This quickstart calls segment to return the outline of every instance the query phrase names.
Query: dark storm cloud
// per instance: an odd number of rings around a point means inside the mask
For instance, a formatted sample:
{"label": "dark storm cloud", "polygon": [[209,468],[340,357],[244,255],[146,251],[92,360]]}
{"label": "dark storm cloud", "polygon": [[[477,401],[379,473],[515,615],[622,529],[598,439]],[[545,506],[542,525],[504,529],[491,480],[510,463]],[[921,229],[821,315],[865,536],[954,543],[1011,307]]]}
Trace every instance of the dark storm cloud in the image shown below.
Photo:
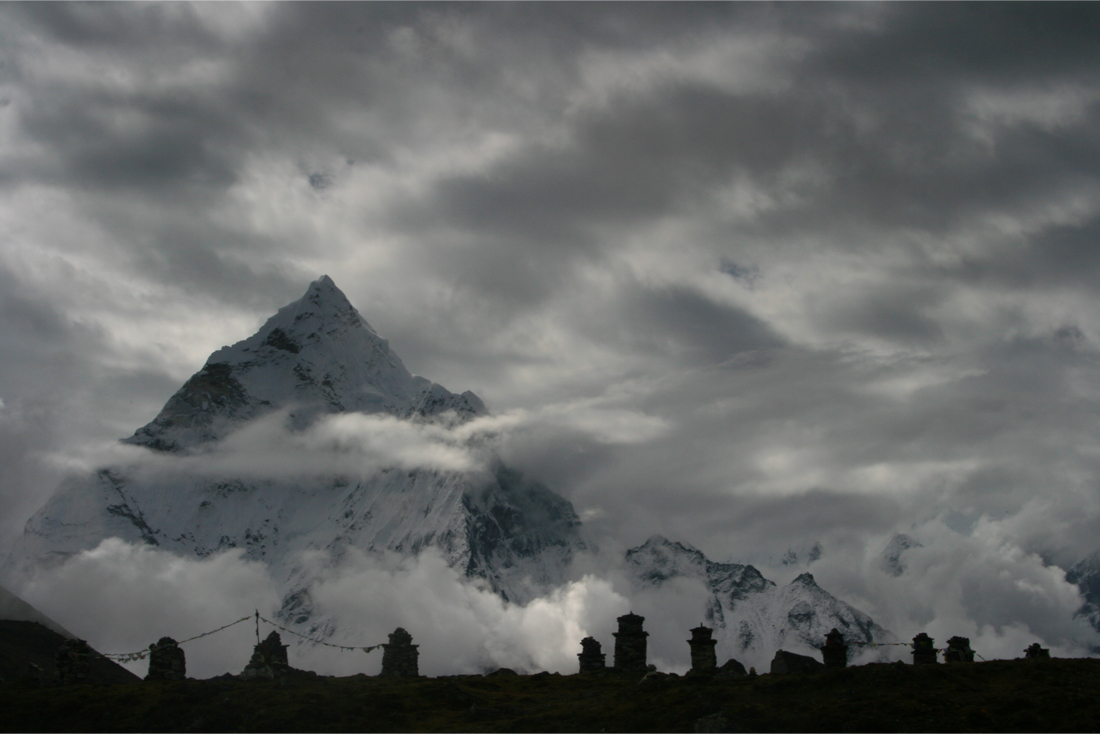
{"label": "dark storm cloud", "polygon": [[942,79],[976,78],[991,81],[1015,83],[1027,78],[1061,73],[1094,75],[1100,54],[1093,40],[1100,29],[1100,14],[1091,4],[1059,3],[1046,6],[1035,3],[956,3],[932,10],[909,3],[880,5],[881,21],[870,23],[863,29],[844,28],[811,57],[809,67],[827,75],[866,83],[894,86],[900,82],[921,85],[942,84]]}
{"label": "dark storm cloud", "polygon": [[699,294],[683,288],[671,288],[663,291],[639,290],[628,295],[620,306],[621,310],[617,317],[626,338],[639,351],[658,353],[670,349],[674,352],[686,351],[685,362],[695,364],[708,361],[717,363],[730,359],[743,352],[778,347],[782,341],[764,322],[742,309],[719,305]]}
{"label": "dark storm cloud", "polygon": [[0,7],[0,182],[6,193],[0,208],[0,397],[7,484],[17,487],[3,512],[18,514],[37,490],[35,445],[62,450],[133,431],[217,348],[245,336],[326,271],[415,371],[457,390],[474,388],[503,416],[529,411],[501,444],[510,459],[573,500],[595,530],[626,546],[656,531],[695,543],[716,558],[822,539],[834,581],[872,600],[900,592],[856,577],[866,550],[899,529],[929,538],[923,590],[953,589],[927,616],[954,621],[953,599],[981,629],[974,588],[1035,621],[1050,611],[976,580],[1014,567],[1064,607],[1073,601],[1030,553],[1065,564],[1092,549],[1100,504],[1096,442],[1100,188],[1100,13],[1090,4],[423,3],[121,4],[48,3]]}
{"label": "dark storm cloud", "polygon": [[892,284],[888,286],[876,284],[862,293],[850,292],[842,303],[833,302],[826,305],[816,317],[825,328],[849,329],[868,335],[906,344],[928,346],[943,339],[943,333],[935,318],[927,313],[930,308],[941,304],[947,292],[940,286],[931,283],[922,286]]}

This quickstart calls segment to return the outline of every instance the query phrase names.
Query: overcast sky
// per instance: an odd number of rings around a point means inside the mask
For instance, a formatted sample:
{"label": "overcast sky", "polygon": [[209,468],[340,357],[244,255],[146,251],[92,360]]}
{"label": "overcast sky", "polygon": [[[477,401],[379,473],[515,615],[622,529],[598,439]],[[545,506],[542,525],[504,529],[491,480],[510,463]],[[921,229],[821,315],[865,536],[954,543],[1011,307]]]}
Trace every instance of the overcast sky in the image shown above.
{"label": "overcast sky", "polygon": [[[606,546],[634,546],[654,532],[692,543],[719,561],[821,540],[820,583],[873,613],[889,606],[862,573],[896,531],[953,551],[939,566],[976,575],[1004,571],[1021,584],[1051,564],[1067,565],[1100,547],[1100,9],[1092,3],[473,4],[3,3],[0,20],[0,539],[7,546],[74,459],[145,424],[215,349],[242,339],[327,273],[412,370],[458,392],[471,388],[495,413],[546,416],[505,437],[505,456],[568,499]],[[976,583],[957,576],[962,600]]]}

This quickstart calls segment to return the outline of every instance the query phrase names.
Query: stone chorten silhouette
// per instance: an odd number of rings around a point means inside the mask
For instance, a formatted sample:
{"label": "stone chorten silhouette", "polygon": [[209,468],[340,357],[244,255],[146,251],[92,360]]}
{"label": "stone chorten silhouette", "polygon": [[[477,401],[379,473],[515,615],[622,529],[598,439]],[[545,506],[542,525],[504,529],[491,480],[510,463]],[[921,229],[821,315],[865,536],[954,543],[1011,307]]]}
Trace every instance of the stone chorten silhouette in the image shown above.
{"label": "stone chorten silhouette", "polygon": [[252,657],[240,675],[241,679],[266,678],[279,678],[290,669],[287,652],[288,645],[282,644],[280,635],[275,631],[271,631],[263,641],[255,645]]}
{"label": "stone chorten silhouette", "polygon": [[581,660],[581,672],[594,672],[605,668],[607,655],[602,652],[599,646],[599,641],[594,637],[585,637],[581,642],[581,649],[580,653],[576,655],[577,660]]}
{"label": "stone chorten silhouette", "polygon": [[412,644],[412,637],[405,629],[399,627],[389,635],[389,644],[382,644],[383,650],[382,670],[379,676],[386,677],[418,677],[418,645]]}
{"label": "stone chorten silhouette", "polygon": [[69,639],[62,643],[55,652],[55,662],[60,683],[64,685],[83,683],[87,682],[89,678],[89,672],[90,658],[93,652],[87,642],[81,639]]}
{"label": "stone chorten silhouette", "polygon": [[951,638],[947,641],[948,647],[944,652],[944,659],[945,663],[965,662],[974,662],[975,653],[970,647],[970,643],[969,638],[957,636]]}
{"label": "stone chorten silhouette", "polygon": [[602,653],[601,648],[601,644],[591,636],[581,639],[582,652],[578,654],[579,664],[579,672],[584,673],[593,672],[605,669],[605,662],[606,654]]}
{"label": "stone chorten silhouette", "polygon": [[150,651],[149,668],[145,680],[184,680],[186,676],[186,663],[184,651],[174,639],[166,636],[148,647]]}
{"label": "stone chorten silhouette", "polygon": [[618,617],[619,631],[615,633],[614,668],[618,670],[629,671],[647,671],[647,638],[650,634],[641,629],[645,618],[631,612],[626,615]]}
{"label": "stone chorten silhouette", "polygon": [[938,662],[937,657],[938,652],[934,646],[934,640],[925,633],[921,632],[913,638],[912,645],[913,665],[928,664],[935,664]]}
{"label": "stone chorten silhouette", "polygon": [[848,660],[848,646],[844,644],[844,639],[842,634],[834,627],[826,636],[825,640],[825,645],[820,648],[822,652],[823,662],[827,669],[831,669],[846,668]]}
{"label": "stone chorten silhouette", "polygon": [[691,661],[691,673],[713,673],[717,668],[716,647],[717,641],[712,639],[713,629],[701,625],[691,630],[692,637],[687,641],[690,647]]}
{"label": "stone chorten silhouette", "polygon": [[1025,659],[1050,659],[1050,653],[1049,649],[1041,647],[1040,643],[1036,642],[1025,649]]}

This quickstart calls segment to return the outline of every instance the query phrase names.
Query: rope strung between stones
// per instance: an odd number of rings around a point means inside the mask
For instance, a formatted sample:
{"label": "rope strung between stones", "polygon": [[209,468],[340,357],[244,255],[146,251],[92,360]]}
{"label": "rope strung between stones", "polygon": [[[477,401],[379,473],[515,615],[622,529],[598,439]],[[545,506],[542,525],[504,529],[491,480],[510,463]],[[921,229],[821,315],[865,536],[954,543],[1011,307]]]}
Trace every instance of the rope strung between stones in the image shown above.
{"label": "rope strung between stones", "polygon": [[[126,662],[144,659],[150,652],[150,648],[141,651],[130,653],[96,653],[103,657],[112,660]],[[176,643],[179,645],[214,634],[223,630],[251,619],[251,615],[245,617],[218,628],[192,637]]]}
{"label": "rope strung between stones", "polygon": [[312,638],[289,629],[260,616],[257,611],[257,618],[283,631],[297,636],[308,641],[318,644],[345,650],[361,650],[366,653],[368,653],[378,648],[382,647],[382,643],[370,646],[349,646],[339,645]]}

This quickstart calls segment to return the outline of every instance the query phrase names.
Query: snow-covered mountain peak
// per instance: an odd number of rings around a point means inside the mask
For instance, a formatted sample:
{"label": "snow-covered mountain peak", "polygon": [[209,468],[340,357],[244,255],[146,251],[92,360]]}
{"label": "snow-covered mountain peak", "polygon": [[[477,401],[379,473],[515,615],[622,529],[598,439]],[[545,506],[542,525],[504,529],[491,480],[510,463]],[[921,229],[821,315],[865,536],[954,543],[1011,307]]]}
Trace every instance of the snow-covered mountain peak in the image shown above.
{"label": "snow-covered mountain peak", "polygon": [[384,339],[370,326],[327,275],[311,283],[303,297],[278,310],[253,336],[214,352],[200,371],[193,376],[171,397],[158,416],[125,441],[159,450],[180,451],[225,437],[245,422],[279,409],[290,408],[293,428],[308,426],[319,415],[345,412],[386,413],[403,418],[429,418],[451,412],[460,421],[486,412],[483,402],[471,392],[456,395],[422,377],[412,375]]}
{"label": "snow-covered mountain peak", "polygon": [[804,572],[795,578],[791,583],[793,585],[797,584],[809,587],[818,587],[818,586],[812,574],[808,572]]}
{"label": "snow-covered mountain peak", "polygon": [[626,556],[627,566],[644,586],[654,586],[674,577],[688,577],[705,578],[707,560],[702,552],[689,545],[669,540],[659,535],[653,535],[642,545],[627,551]]}
{"label": "snow-covered mountain peak", "polygon": [[[297,624],[336,625],[338,621],[313,608],[309,590],[316,579],[314,567],[301,562],[302,554],[319,552],[336,564],[348,548],[413,555],[430,546],[465,576],[483,579],[507,600],[523,602],[562,582],[572,554],[585,549],[573,505],[542,485],[503,465],[485,446],[475,446],[480,463],[444,470],[416,451],[400,453],[401,470],[366,460],[352,477],[326,455],[328,443],[317,443],[291,472],[267,466],[285,437],[264,430],[307,431],[332,414],[380,414],[397,421],[347,421],[346,426],[369,424],[418,435],[420,431],[399,422],[457,424],[487,411],[473,392],[458,394],[409,372],[388,343],[360,315],[330,277],[313,281],[302,297],[278,310],[254,335],[218,350],[167,402],[158,416],[125,441],[156,451],[186,455],[211,448],[222,462],[154,461],[157,471],[145,471],[147,457],[134,452],[133,464],[105,466],[67,480],[28,523],[12,554],[12,567],[24,568],[91,548],[110,536],[200,558],[231,548],[242,548],[248,560],[266,563],[284,595],[280,616]],[[357,437],[369,451],[388,458],[386,436],[368,431]],[[220,440],[251,424],[254,431],[236,442]]]}

